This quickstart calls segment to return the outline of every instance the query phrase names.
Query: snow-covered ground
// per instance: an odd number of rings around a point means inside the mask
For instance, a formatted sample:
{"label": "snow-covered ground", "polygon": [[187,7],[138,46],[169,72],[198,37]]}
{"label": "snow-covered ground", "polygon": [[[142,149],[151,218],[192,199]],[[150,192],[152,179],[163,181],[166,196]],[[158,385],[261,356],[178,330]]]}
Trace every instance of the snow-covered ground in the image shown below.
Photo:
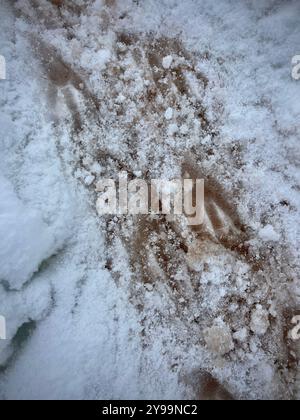
{"label": "snow-covered ground", "polygon": [[[7,340],[0,340],[0,399],[135,399],[193,398],[278,399],[300,398],[297,380],[299,342],[293,342],[288,333],[293,327],[292,317],[300,313],[299,267],[300,161],[300,82],[291,78],[291,58],[300,53],[300,5],[298,1],[168,0],[62,0],[61,8],[47,0],[0,1],[0,53],[7,61],[7,80],[0,80],[0,311],[7,321]],[[118,178],[119,171],[127,171],[130,177],[173,179],[187,176],[206,179],[205,224],[200,228],[188,228],[183,217],[173,222],[161,217],[136,216],[100,217],[96,213],[97,181],[102,178]]]}

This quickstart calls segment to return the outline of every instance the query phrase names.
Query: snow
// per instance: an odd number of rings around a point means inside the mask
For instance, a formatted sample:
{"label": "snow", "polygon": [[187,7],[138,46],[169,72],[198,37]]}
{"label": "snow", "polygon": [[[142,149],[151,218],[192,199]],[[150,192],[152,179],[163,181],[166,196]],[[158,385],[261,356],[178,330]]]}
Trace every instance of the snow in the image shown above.
{"label": "snow", "polygon": [[92,185],[96,178],[94,177],[96,176],[91,175],[87,175],[84,180],[85,184],[88,186]]}
{"label": "snow", "polygon": [[168,108],[165,113],[165,117],[167,120],[171,120],[173,117],[173,110],[172,108]]}
{"label": "snow", "polygon": [[173,57],[169,55],[169,56],[164,57],[162,62],[163,68],[169,70],[171,66],[173,61]]}
{"label": "snow", "polygon": [[[7,60],[7,81],[0,81],[0,315],[6,317],[8,339],[0,341],[0,399],[68,399],[199,398],[199,376],[204,372],[238,399],[291,399],[299,394],[300,386],[296,381],[297,371],[290,362],[291,354],[299,355],[297,343],[286,342],[283,338],[299,304],[300,241],[299,104],[298,82],[291,77],[291,60],[299,51],[300,4],[296,1],[263,0],[259,2],[150,0],[145,2],[92,0],[67,2],[59,10],[46,0],[40,0],[38,9],[28,0],[2,1],[0,15],[0,52]],[[203,229],[189,229],[184,218],[166,222],[157,217],[98,217],[96,209],[98,196],[96,188],[101,178],[117,179],[119,172],[125,170],[132,176],[150,179],[178,179],[181,175],[205,177],[207,208]]]}
{"label": "snow", "polygon": [[5,340],[6,338],[6,321],[4,317],[2,316],[0,316],[0,338],[1,340]]}
{"label": "snow", "polygon": [[153,285],[148,283],[146,285],[145,283],[145,288],[146,288],[148,292],[152,292],[153,290]]}
{"label": "snow", "polygon": [[234,344],[232,339],[232,335],[229,327],[225,324],[220,326],[214,326],[206,330],[204,333],[205,340],[209,350],[216,354],[216,355],[223,356],[225,355],[234,349]]}
{"label": "snow", "polygon": [[41,215],[25,206],[18,198],[15,193],[11,184],[0,174],[0,279],[8,285],[12,289],[20,289],[32,276],[38,269],[41,263],[56,252],[55,245],[55,239],[52,233],[42,219]]}
{"label": "snow", "polygon": [[174,124],[170,124],[168,127],[168,135],[170,136],[174,136],[178,131],[178,126],[175,122]]}
{"label": "snow", "polygon": [[257,305],[255,310],[252,312],[250,325],[252,332],[260,336],[266,334],[267,331],[270,325],[268,311],[265,310],[261,305]]}
{"label": "snow", "polygon": [[274,229],[272,225],[267,225],[259,231],[259,236],[263,241],[268,242],[277,242],[280,240],[280,236]]}
{"label": "snow", "polygon": [[245,342],[247,340],[248,334],[247,328],[244,328],[234,333],[233,336],[234,339],[239,341],[241,342]]}

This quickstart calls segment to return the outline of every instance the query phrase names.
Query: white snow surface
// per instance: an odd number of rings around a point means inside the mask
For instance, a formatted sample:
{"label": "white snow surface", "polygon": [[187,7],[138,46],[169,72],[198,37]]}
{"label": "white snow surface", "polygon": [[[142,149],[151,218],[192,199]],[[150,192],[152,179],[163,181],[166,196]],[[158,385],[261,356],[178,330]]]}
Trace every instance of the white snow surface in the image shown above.
{"label": "white snow surface", "polygon": [[37,270],[42,261],[46,259],[54,253],[54,238],[40,216],[34,212],[28,210],[17,197],[10,183],[4,177],[0,175],[0,258],[1,262],[0,275],[1,280],[8,283],[10,289],[20,289],[32,276]]}
{"label": "white snow surface", "polygon": [[[299,52],[300,6],[298,1],[263,0],[259,2],[223,0],[106,1],[102,0],[72,1],[73,6],[59,10],[48,1],[19,0],[14,3],[4,0],[0,4],[0,52],[7,60],[7,80],[0,82],[0,312],[6,318],[8,338],[0,341],[0,399],[154,399],[201,398],[192,378],[195,372],[208,372],[237,399],[299,398],[299,384],[295,384],[295,373],[284,367],[283,377],[276,366],[289,358],[285,351],[299,351],[299,347],[288,349],[282,342],[284,323],[280,315],[288,312],[291,319],[299,305],[300,254],[299,249],[300,181],[299,160],[300,83],[291,79],[291,58]],[[103,163],[92,156],[94,140],[119,160],[128,163],[133,173],[144,174],[151,164],[152,175],[173,178],[179,175],[178,158],[194,147],[202,147],[205,153],[196,159],[202,169],[236,197],[233,202],[240,216],[251,232],[246,244],[254,256],[271,259],[268,267],[251,264],[215,241],[209,242],[207,255],[197,243],[187,251],[187,265],[178,267],[172,282],[178,281],[181,295],[170,297],[161,269],[150,249],[147,264],[155,274],[153,283],[142,281],[142,274],[134,273],[129,253],[120,234],[107,245],[108,233],[119,226],[118,217],[108,223],[100,222],[95,210],[94,184],[104,172]],[[167,72],[191,66],[190,54],[195,57],[194,70],[209,80],[206,90],[192,73],[185,75],[193,99],[180,99],[179,105],[159,94],[153,115],[140,109],[140,99],[147,88],[145,56],[137,59],[127,55],[128,46],[117,34],[136,34],[146,52],[147,36],[180,39],[185,57],[173,47],[156,62]],[[59,81],[56,92],[49,87],[39,48],[35,42],[36,36],[50,51],[53,47],[76,74],[83,75],[79,82],[74,75],[62,89]],[[81,142],[75,144],[74,115],[86,113],[85,91],[93,92],[89,101],[102,103],[100,124],[86,117],[81,122]],[[202,103],[208,120],[218,127],[218,134],[204,133],[196,119],[193,100]],[[125,142],[127,124],[131,125],[138,115],[137,129],[141,139],[134,159],[128,157],[135,141]],[[116,92],[112,93],[104,72],[112,74],[118,60],[122,60],[122,76],[114,84]],[[152,125],[159,114],[167,123],[163,137],[158,139]],[[196,291],[187,280],[189,269],[198,274]],[[232,222],[220,207],[215,206],[229,230]],[[130,237],[133,227],[128,223],[124,235]],[[126,113],[113,114],[124,106]],[[68,98],[76,102],[75,112]],[[170,125],[175,114],[179,120]],[[157,239],[154,231],[149,242]]]}

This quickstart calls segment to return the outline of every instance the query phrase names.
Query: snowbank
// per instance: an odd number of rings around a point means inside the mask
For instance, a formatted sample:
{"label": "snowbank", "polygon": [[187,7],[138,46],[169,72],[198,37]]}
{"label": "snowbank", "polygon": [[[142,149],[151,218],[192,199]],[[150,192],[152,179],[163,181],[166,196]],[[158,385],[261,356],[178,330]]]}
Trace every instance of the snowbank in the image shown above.
{"label": "snowbank", "polygon": [[18,198],[9,181],[0,174],[0,280],[5,282],[12,289],[20,289],[32,276],[38,269],[43,260],[51,256],[55,250],[55,240],[53,236],[39,214],[24,205]]}

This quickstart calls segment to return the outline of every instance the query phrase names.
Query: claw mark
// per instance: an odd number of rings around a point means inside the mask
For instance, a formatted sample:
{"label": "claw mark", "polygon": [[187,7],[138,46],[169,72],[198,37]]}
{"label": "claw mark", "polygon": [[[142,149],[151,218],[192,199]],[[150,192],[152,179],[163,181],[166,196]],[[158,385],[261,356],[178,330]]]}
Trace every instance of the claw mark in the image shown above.
{"label": "claw mark", "polygon": [[50,103],[52,106],[52,111],[54,108],[54,118],[57,123],[64,120],[64,115],[61,115],[60,107],[61,97],[62,96],[66,106],[69,110],[73,118],[73,127],[76,134],[82,130],[83,122],[78,102],[76,99],[77,95],[82,97],[86,107],[89,111],[96,114],[99,109],[99,101],[96,96],[92,94],[85,82],[83,77],[73,70],[62,58],[55,49],[47,46],[41,41],[34,40],[33,42],[37,53],[42,63],[47,76],[49,80],[48,94]]}

